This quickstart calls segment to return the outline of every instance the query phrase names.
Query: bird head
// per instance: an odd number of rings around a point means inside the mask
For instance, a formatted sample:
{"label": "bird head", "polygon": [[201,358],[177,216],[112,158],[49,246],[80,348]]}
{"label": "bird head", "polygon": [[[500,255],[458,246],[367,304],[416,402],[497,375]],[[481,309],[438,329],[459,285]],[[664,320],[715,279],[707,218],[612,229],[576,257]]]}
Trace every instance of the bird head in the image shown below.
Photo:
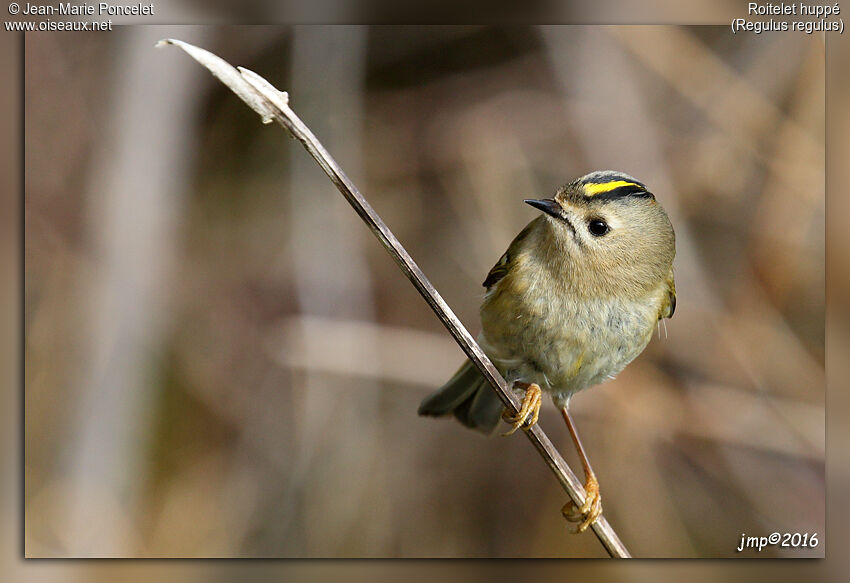
{"label": "bird head", "polygon": [[675,234],[666,212],[646,186],[632,176],[616,171],[598,171],[586,175],[560,188],[553,198],[524,201],[546,214],[544,233],[536,243],[547,257],[546,263],[564,271],[565,283],[575,288],[580,287],[590,294],[640,293],[653,288],[669,277],[675,250]]}

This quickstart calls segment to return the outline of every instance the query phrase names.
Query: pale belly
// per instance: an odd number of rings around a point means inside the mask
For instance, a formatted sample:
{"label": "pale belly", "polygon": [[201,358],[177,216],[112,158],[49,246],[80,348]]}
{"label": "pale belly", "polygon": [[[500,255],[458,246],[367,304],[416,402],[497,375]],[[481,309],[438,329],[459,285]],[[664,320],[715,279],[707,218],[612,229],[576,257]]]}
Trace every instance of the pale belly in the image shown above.
{"label": "pale belly", "polygon": [[549,295],[532,305],[525,297],[512,297],[500,292],[486,298],[481,311],[483,329],[480,339],[482,347],[509,383],[519,380],[540,385],[543,390],[551,393],[556,405],[563,406],[575,392],[613,378],[644,350],[655,329],[661,300],[657,293],[637,300],[595,299],[578,302]]}

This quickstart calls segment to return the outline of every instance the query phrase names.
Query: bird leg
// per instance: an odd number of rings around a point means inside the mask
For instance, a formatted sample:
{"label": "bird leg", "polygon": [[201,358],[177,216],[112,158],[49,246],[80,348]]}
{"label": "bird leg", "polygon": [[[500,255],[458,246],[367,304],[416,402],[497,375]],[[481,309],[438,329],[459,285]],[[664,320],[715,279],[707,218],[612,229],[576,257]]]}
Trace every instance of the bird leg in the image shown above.
{"label": "bird leg", "polygon": [[533,383],[530,384],[519,381],[515,381],[514,386],[525,390],[525,394],[519,411],[515,414],[510,414],[506,408],[502,414],[502,418],[507,422],[512,425],[511,429],[501,435],[505,436],[510,435],[521,427],[526,430],[537,423],[542,402],[542,390],[537,384]]}
{"label": "bird leg", "polygon": [[571,500],[562,508],[562,513],[566,519],[572,522],[580,522],[576,529],[575,533],[581,533],[594,523],[602,512],[601,497],[599,489],[599,484],[588,459],[567,406],[560,409],[582,462],[585,474],[585,481],[584,488],[586,493],[585,500],[581,507],[577,508],[575,503]]}

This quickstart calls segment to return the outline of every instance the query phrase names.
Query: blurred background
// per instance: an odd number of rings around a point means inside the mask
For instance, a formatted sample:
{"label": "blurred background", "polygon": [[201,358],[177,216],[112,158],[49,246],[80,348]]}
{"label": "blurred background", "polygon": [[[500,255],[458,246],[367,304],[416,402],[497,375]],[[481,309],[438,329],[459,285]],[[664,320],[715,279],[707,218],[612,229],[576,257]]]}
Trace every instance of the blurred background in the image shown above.
{"label": "blurred background", "polygon": [[[536,214],[521,199],[551,195],[562,184],[593,169],[620,169],[646,182],[669,212],[677,233],[677,312],[647,350],[615,380],[576,397],[571,408],[601,483],[607,517],[634,555],[644,557],[822,556],[825,547],[736,552],[742,534],[824,533],[824,37],[798,34],[731,35],[728,27],[400,27],[123,27],[109,34],[29,34],[25,40],[25,549],[27,556],[322,557],[602,557],[606,553],[592,534],[573,536],[559,511],[567,496],[523,437],[485,438],[453,422],[416,417],[417,403],[451,376],[465,356],[308,154],[279,127],[268,125],[178,49],[153,50],[163,36],[190,41],[261,74],[290,93],[291,105],[342,165],[473,334],[477,333],[482,280],[516,233]],[[547,402],[540,423],[575,469],[580,467],[558,413]]]}

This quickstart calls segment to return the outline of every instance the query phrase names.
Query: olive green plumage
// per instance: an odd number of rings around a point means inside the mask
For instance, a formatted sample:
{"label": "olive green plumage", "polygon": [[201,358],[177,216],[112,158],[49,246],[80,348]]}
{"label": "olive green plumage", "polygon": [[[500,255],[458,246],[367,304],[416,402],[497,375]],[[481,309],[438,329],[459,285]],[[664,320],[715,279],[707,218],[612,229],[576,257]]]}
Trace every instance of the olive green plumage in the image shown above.
{"label": "olive green plumage", "polygon": [[[604,171],[588,174],[559,189],[553,199],[525,201],[544,212],[522,230],[484,280],[486,291],[481,308],[482,331],[478,342],[508,382],[535,383],[551,395],[557,406],[565,407],[574,393],[614,377],[646,347],[659,320],[674,315],[676,297],[672,266],[675,250],[675,236],[668,215],[644,184],[621,172]],[[418,410],[421,415],[440,416],[452,414],[466,425],[489,433],[498,423],[502,407],[498,397],[469,360],[441,389],[424,400]]]}

